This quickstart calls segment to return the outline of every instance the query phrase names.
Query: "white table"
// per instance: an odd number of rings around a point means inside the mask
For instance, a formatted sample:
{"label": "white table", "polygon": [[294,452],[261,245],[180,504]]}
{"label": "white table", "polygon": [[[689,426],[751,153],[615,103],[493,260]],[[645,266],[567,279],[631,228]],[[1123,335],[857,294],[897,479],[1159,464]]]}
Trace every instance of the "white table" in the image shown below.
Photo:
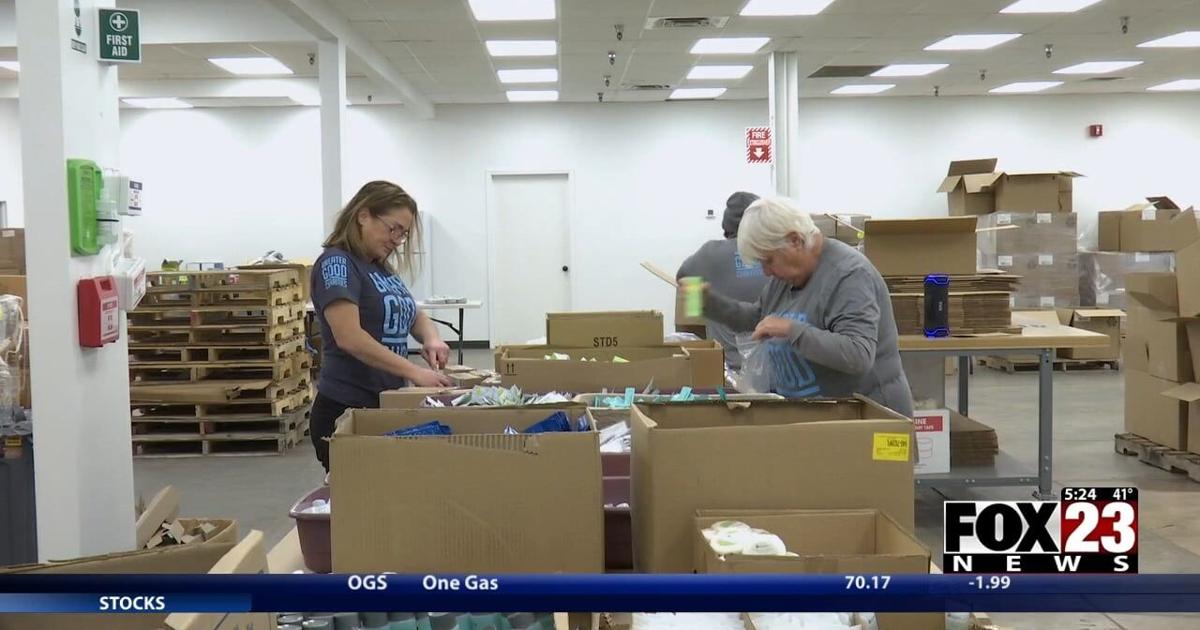
{"label": "white table", "polygon": [[422,301],[417,301],[417,306],[424,311],[447,310],[458,310],[458,322],[456,327],[453,323],[431,317],[432,320],[449,328],[458,335],[458,364],[463,364],[463,355],[464,337],[463,332],[465,311],[481,309],[483,303],[479,300],[468,300],[462,303],[434,304]]}

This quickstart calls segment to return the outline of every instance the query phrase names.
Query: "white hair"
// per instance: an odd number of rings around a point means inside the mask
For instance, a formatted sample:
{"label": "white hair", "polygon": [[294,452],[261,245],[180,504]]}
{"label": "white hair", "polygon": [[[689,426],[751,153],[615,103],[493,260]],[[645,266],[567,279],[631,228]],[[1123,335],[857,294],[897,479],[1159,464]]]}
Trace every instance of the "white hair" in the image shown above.
{"label": "white hair", "polygon": [[761,198],[747,207],[739,229],[737,239],[738,251],[743,260],[751,263],[760,261],[770,253],[784,248],[789,245],[788,234],[795,233],[800,237],[806,249],[810,249],[815,245],[819,231],[808,212],[797,207],[792,200],[782,197]]}

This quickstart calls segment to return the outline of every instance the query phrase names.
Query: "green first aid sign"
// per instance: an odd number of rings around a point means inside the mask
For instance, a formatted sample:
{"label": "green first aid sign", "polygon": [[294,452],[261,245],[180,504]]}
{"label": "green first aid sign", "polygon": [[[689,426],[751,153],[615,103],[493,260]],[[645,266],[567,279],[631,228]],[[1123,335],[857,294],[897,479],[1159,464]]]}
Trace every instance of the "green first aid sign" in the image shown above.
{"label": "green first aid sign", "polygon": [[103,9],[98,9],[99,36],[98,45],[100,60],[106,62],[141,63],[141,43],[139,31],[139,14],[137,10],[121,9]]}

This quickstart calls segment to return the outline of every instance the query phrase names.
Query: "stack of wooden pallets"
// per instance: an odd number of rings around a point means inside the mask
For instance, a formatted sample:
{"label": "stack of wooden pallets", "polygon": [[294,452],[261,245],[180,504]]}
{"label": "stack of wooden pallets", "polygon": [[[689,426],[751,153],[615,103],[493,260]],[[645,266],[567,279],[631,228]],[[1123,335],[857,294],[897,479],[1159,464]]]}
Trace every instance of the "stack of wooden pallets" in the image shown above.
{"label": "stack of wooden pallets", "polygon": [[136,456],[171,456],[255,454],[278,454],[301,441],[307,430],[309,405],[312,399],[311,358],[305,343],[305,304],[299,271],[286,269],[265,271],[234,270],[230,271],[167,272],[149,273],[147,295],[140,306],[129,313],[129,335],[133,445]]}

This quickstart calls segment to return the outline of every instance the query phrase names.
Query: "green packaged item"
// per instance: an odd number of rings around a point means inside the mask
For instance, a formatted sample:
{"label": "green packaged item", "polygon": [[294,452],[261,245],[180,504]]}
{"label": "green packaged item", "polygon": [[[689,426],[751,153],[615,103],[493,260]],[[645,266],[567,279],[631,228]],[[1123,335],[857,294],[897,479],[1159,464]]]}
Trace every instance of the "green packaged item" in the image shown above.
{"label": "green packaged item", "polygon": [[680,279],[680,285],[684,291],[685,307],[685,316],[690,318],[703,317],[703,279],[699,277],[686,277]]}

